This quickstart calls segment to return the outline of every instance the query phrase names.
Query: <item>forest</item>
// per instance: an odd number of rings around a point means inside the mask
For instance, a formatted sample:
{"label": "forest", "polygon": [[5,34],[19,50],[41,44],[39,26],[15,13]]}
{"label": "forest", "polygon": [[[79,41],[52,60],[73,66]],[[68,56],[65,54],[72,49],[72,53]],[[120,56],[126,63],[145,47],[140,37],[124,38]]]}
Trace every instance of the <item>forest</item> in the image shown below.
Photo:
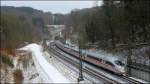
{"label": "forest", "polygon": [[21,7],[5,6],[1,6],[1,22],[0,27],[1,33],[0,31],[1,37],[1,50],[8,51],[10,54],[10,52],[14,52],[15,49],[24,45],[25,43],[38,42],[43,38],[43,28],[48,24],[52,24],[52,14],[49,12],[44,13],[43,11],[38,10],[28,7]]}
{"label": "forest", "polygon": [[121,45],[126,45],[131,44],[129,45],[137,44],[146,43],[150,42],[150,10],[150,1],[146,0],[113,0],[103,0],[103,2],[102,6],[96,6],[91,8],[79,9],[75,9],[70,12],[71,13],[66,14],[56,13],[58,14],[53,14],[50,12],[45,12],[28,7],[21,7],[3,6],[1,7],[2,11],[1,18],[1,36],[2,38],[1,43],[7,45],[2,45],[2,48],[15,48],[17,44],[27,41],[31,41],[35,40],[38,41],[42,40],[43,36],[43,31],[45,27],[45,25],[49,24],[53,24],[57,25],[62,24],[66,25],[66,28],[63,33],[65,39],[70,38],[72,42],[76,43],[80,41],[81,42],[80,44],[84,47],[88,45],[89,44],[95,45],[95,43],[98,47],[98,48],[106,50],[107,49],[113,49],[117,48]]}
{"label": "forest", "polygon": [[1,45],[1,49],[7,50],[11,50],[10,51],[18,47],[18,45],[23,43],[26,42],[31,42],[32,40],[33,35],[32,34],[32,29],[29,23],[25,21],[22,21],[18,20],[18,18],[14,16],[8,15],[3,15],[2,13],[1,18],[1,26],[0,24],[1,28],[1,41],[0,39]]}
{"label": "forest", "polygon": [[[99,48],[104,49],[114,49],[120,46],[121,45],[126,45],[130,44],[131,45],[145,43],[149,43],[150,41],[150,5],[150,1],[146,0],[116,0],[103,0],[103,5],[101,6],[96,6],[96,7],[79,10],[78,9],[74,10],[69,14],[67,15],[68,17],[62,22],[64,23],[65,22],[67,26],[67,28],[64,34],[66,37],[67,38],[72,38],[72,40],[76,39],[75,41],[78,39],[83,39],[79,41],[81,41],[81,44],[94,44],[98,45]],[[80,37],[81,38],[76,38],[76,37]],[[69,20],[68,18],[69,16]]]}

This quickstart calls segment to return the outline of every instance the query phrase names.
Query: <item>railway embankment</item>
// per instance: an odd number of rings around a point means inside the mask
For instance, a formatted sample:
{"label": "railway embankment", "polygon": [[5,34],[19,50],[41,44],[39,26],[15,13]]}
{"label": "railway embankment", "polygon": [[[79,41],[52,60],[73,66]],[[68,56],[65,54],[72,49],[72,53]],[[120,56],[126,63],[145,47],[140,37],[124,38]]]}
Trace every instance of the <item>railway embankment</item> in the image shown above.
{"label": "railway embankment", "polygon": [[42,78],[39,74],[36,68],[35,63],[31,54],[31,52],[27,51],[18,50],[17,56],[14,60],[14,65],[17,71],[18,69],[22,71],[23,75],[23,79],[24,77],[23,82],[24,83],[43,83],[43,79]]}
{"label": "railway embankment", "polygon": [[[57,57],[55,52],[55,55],[54,52],[50,52],[48,51],[44,53],[46,54],[50,54],[48,55],[43,55],[47,57],[44,57],[52,64],[56,67],[58,71],[62,73],[66,78],[70,80],[74,83],[75,83],[79,82],[77,80],[79,76],[79,71],[78,67],[80,66],[77,67],[66,61],[68,59],[65,60],[59,57],[57,52]],[[84,76],[83,74],[84,78],[84,83],[102,83],[102,80],[96,79],[91,76],[85,72],[83,72]],[[71,61],[75,63],[77,64],[75,65],[79,65],[77,63],[71,60],[69,61]],[[62,54],[61,56],[63,56]]]}
{"label": "railway embankment", "polygon": [[[67,55],[63,53],[64,54],[60,54],[60,57],[59,54],[57,54],[58,53],[62,52],[58,50],[60,49],[56,50],[58,49],[55,50],[55,47],[54,45],[50,47],[50,48],[54,47],[53,49],[57,52],[56,53],[57,56],[61,58],[64,57],[63,59],[66,58],[68,58],[72,56],[67,56]],[[134,82],[138,83],[136,82],[140,83],[138,81],[134,81],[127,77],[127,79],[125,79],[122,77],[117,77],[117,78],[122,80],[127,83],[132,83],[130,82],[136,83]],[[74,64],[75,63],[69,62],[70,63]],[[72,59],[69,59],[66,61],[70,60]],[[54,52],[53,50],[52,52]],[[72,61],[73,61],[74,60],[72,60]],[[76,64],[77,64],[77,63],[76,62]],[[78,67],[78,66],[77,65],[77,67]],[[94,80],[94,82],[95,82],[95,81]]]}
{"label": "railway embankment", "polygon": [[[46,59],[44,57],[45,54],[43,54],[43,50],[41,46],[37,44],[33,43],[34,44],[30,44],[24,47],[19,49],[19,50],[23,50],[28,51],[31,53],[31,56],[33,60],[31,61],[33,61],[33,65],[35,65],[35,69],[38,73],[37,75],[35,73],[34,76],[36,75],[37,76],[38,74],[42,79],[43,80],[42,83],[69,83],[70,81],[63,76],[52,64],[48,63]],[[33,76],[31,77],[32,79],[33,77]],[[39,83],[41,82],[36,82]],[[31,62],[30,64],[32,64]]]}
{"label": "railway embankment", "polygon": [[[55,67],[59,68],[57,69],[60,70],[61,73],[64,73],[64,75],[67,75],[65,76],[72,80],[73,79],[76,83],[79,76],[79,63],[77,62],[80,62],[76,59],[75,59],[68,55],[58,50],[53,50],[53,48],[49,49],[50,52],[49,52],[51,55],[52,56],[54,65],[56,65]],[[93,73],[95,72],[90,72],[84,69],[83,73],[84,83],[107,83],[105,82],[110,83],[110,80],[109,82],[104,79],[102,79],[99,75],[95,74]],[[83,67],[85,67],[84,65]],[[65,71],[67,72],[64,72]],[[72,73],[69,73],[70,72]]]}

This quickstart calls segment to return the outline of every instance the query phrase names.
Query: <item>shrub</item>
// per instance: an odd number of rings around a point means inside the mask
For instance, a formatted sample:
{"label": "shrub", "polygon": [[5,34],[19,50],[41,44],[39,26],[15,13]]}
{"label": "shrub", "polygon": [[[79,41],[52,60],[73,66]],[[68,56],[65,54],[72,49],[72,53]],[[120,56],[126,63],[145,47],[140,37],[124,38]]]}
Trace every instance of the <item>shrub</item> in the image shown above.
{"label": "shrub", "polygon": [[1,55],[0,57],[2,62],[10,66],[10,67],[14,67],[13,62],[9,57],[3,56]]}

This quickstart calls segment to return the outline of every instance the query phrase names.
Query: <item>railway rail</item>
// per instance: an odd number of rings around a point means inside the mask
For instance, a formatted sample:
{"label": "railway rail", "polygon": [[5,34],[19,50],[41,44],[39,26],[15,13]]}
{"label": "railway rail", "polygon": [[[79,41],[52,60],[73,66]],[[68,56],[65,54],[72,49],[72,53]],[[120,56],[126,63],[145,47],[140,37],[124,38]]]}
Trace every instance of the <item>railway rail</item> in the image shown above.
{"label": "railway rail", "polygon": [[[65,60],[64,61],[69,63],[69,65],[71,65],[75,67],[77,70],[78,64],[75,62],[77,61],[71,60],[68,58],[62,56],[63,54],[62,53],[58,53],[56,50],[50,49],[50,50],[52,53],[53,54],[58,56],[60,58],[54,57],[57,59],[62,62],[64,62],[59,59]],[[73,68],[69,67],[70,68],[77,73],[79,72]],[[87,79],[94,83],[94,81],[85,77]],[[64,64],[68,66],[68,64],[64,63]],[[107,82],[105,81],[105,83],[109,83]],[[87,73],[90,74],[91,75],[91,73]],[[96,76],[91,76],[93,77],[94,77]]]}
{"label": "railway rail", "polygon": [[[111,79],[107,78],[104,76],[96,72],[91,70],[92,69],[87,68],[83,68],[83,71],[89,75],[99,80],[103,80],[103,82],[109,84],[110,83],[117,84],[118,82]],[[59,52],[57,52],[59,51],[51,48],[50,52],[51,50],[52,52],[53,53],[58,56],[62,59],[64,60],[73,66],[77,68],[79,67],[78,63],[75,63],[77,62],[73,60],[63,56],[65,54],[63,54]]]}
{"label": "railway rail", "polygon": [[123,76],[123,78],[133,83],[138,84],[142,84],[142,83],[136,80],[132,79],[127,76]]}
{"label": "railway rail", "polygon": [[[90,68],[85,66],[83,69],[83,71],[87,73],[88,75],[92,75],[91,76],[100,80],[104,80],[106,84],[107,83],[114,83],[112,84],[121,83],[117,81],[105,76],[106,75],[101,74],[97,71],[94,70]],[[75,61],[65,56],[64,58],[64,51],[62,55],[62,51],[58,49],[54,46],[50,46],[49,50],[53,53],[58,56],[62,59],[66,61],[71,64],[71,65],[76,67],[77,69],[79,66],[78,64],[77,61]],[[134,83],[138,84],[142,83],[136,80],[134,80],[126,76],[118,76],[120,77],[117,76],[119,78],[125,81],[128,81],[125,83],[129,83],[133,84],[131,83],[135,84]],[[114,76],[116,77],[116,75]]]}

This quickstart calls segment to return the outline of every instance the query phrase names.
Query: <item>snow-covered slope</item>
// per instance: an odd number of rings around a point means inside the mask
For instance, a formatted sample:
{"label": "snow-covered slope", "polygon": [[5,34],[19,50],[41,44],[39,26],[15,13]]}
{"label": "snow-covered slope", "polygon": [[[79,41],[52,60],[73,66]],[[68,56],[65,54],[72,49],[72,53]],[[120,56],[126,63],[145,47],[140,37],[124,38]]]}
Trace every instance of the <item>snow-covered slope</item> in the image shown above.
{"label": "snow-covered slope", "polygon": [[43,56],[42,47],[40,45],[33,43],[34,44],[30,44],[24,47],[19,49],[20,50],[26,50],[32,52],[33,59],[37,70],[42,77],[45,83],[69,83],[71,82],[67,79],[60,73],[58,71],[54,66],[47,62],[45,58]]}

